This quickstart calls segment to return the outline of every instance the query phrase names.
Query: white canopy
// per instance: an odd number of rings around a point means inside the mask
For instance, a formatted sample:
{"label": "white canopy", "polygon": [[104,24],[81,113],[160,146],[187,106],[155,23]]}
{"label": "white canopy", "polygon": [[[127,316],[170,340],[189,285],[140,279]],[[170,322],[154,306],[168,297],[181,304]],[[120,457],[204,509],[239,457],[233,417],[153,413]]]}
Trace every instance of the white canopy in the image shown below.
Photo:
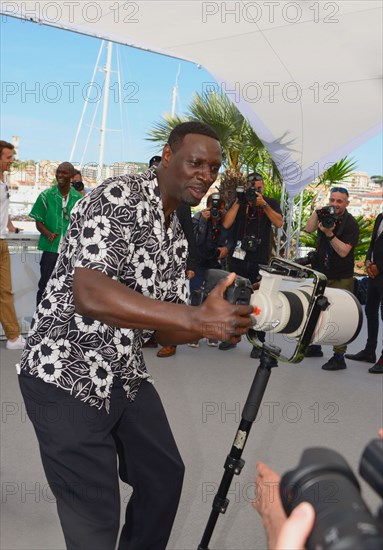
{"label": "white canopy", "polygon": [[173,56],[200,64],[212,74],[218,83],[206,83],[206,88],[226,92],[250,123],[272,155],[282,173],[291,197],[331,165],[382,130],[382,94],[381,83],[382,61],[382,0],[294,1],[229,1],[225,2],[192,0],[144,1],[105,0],[94,2],[88,0],[66,1],[1,1],[1,10],[5,14]]}

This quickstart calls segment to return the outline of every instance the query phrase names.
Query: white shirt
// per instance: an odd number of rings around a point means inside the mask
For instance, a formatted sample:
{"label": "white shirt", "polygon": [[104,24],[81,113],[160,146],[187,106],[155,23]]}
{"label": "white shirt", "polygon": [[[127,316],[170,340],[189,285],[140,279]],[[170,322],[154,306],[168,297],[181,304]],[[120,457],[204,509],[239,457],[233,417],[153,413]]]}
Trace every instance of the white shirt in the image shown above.
{"label": "white shirt", "polygon": [[4,173],[4,181],[0,181],[0,239],[4,239],[6,238],[8,222],[9,212],[9,193],[7,181],[7,175],[8,174]]}

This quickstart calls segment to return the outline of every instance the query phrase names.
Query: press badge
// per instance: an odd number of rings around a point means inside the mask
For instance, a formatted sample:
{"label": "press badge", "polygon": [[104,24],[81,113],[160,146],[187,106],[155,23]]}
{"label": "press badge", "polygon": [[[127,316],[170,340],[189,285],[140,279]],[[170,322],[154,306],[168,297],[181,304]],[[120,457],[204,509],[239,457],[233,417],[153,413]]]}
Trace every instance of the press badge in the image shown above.
{"label": "press badge", "polygon": [[244,260],[246,255],[246,251],[243,250],[241,246],[241,241],[237,241],[237,244],[232,256],[232,257],[240,260]]}

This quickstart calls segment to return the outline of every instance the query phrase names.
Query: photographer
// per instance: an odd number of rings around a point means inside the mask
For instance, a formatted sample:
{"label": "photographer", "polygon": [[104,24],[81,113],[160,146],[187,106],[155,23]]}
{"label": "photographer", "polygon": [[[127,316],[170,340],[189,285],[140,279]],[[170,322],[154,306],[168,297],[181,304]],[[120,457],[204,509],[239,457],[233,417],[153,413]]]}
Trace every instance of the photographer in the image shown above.
{"label": "photographer", "polygon": [[75,169],[73,177],[71,183],[75,190],[82,194],[81,195],[85,196],[86,192],[81,173],[79,170]]}
{"label": "photographer", "polygon": [[[377,520],[373,518],[362,500],[358,483],[351,469],[341,456],[328,449],[314,448],[305,451],[297,468],[281,477],[278,473],[262,461],[256,464],[255,497],[252,504],[262,518],[270,550],[304,550],[308,537],[312,536],[310,548],[374,548],[381,547],[381,529],[378,525],[381,512],[378,513]],[[359,474],[382,497],[381,472],[383,428],[378,433],[378,439],[374,440],[364,449],[359,466]],[[336,486],[337,494],[342,495],[342,500],[331,500],[326,497],[325,493],[332,484]],[[337,526],[336,536],[326,538],[322,529],[326,529],[327,533],[335,532],[330,528],[333,519],[342,521],[342,525]],[[292,510],[288,518],[280,495],[284,495],[284,503],[289,502]],[[320,486],[326,490],[322,493],[323,503],[319,496]],[[321,451],[325,453],[321,459],[316,457]],[[307,451],[312,452],[303,459]],[[350,486],[354,485],[354,490],[350,490]],[[315,492],[309,492],[316,486]],[[326,510],[324,514],[323,502]],[[343,515],[339,512],[343,509]]]}
{"label": "photographer", "polygon": [[227,257],[228,253],[227,242],[228,230],[223,227],[222,222],[225,211],[225,202],[220,197],[219,193],[212,193],[207,200],[206,208],[194,215],[192,219],[194,236],[197,244],[198,250],[197,273],[193,283],[193,288],[199,288],[202,283],[206,269],[220,269],[222,266],[221,261]]}
{"label": "photographer", "polygon": [[[224,229],[222,225],[222,221],[225,211],[225,201],[221,199],[219,193],[212,193],[207,199],[206,208],[196,213],[192,219],[194,238],[197,246],[196,263],[196,273],[194,278],[190,282],[190,290],[193,292],[200,289],[205,279],[205,274],[207,269],[221,269],[223,260],[228,256],[227,240],[228,230]],[[218,340],[214,339],[207,339],[208,346],[218,346]],[[188,344],[192,347],[199,347],[199,341]]]}
{"label": "photographer", "polygon": [[[354,292],[354,249],[359,239],[359,227],[355,219],[347,210],[349,202],[349,195],[347,189],[343,187],[333,187],[330,193],[329,204],[335,212],[331,213],[326,207],[313,212],[306,224],[305,231],[310,233],[318,230],[316,253],[311,266],[328,277],[327,286]],[[347,345],[333,347],[333,357],[323,365],[322,369],[331,371],[345,369],[347,366],[344,359]],[[323,353],[320,345],[312,345],[307,348],[306,357],[322,357]]]}
{"label": "photographer", "polygon": [[[232,244],[229,249],[229,260],[230,270],[235,272],[239,275],[249,279],[253,284],[259,282],[259,265],[268,263],[270,255],[271,243],[271,231],[272,225],[278,228],[282,227],[283,221],[279,202],[273,198],[263,196],[264,184],[262,177],[258,172],[248,174],[246,190],[237,187],[237,198],[223,219],[223,227],[231,230],[230,240]],[[227,350],[236,346],[222,341],[218,349]],[[259,358],[260,352],[254,346],[251,353],[251,358]],[[258,338],[264,342],[264,333],[258,332]]]}

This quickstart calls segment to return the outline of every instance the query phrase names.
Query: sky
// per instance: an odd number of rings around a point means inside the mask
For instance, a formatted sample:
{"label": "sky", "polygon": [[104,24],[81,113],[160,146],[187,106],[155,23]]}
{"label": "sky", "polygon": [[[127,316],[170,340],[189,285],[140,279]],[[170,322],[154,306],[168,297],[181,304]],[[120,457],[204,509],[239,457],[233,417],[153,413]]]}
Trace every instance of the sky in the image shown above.
{"label": "sky", "polygon": [[[1,16],[1,139],[11,141],[14,134],[20,136],[19,159],[35,159],[68,160],[73,146],[83,107],[87,105],[83,123],[73,158],[74,162],[98,162],[101,119],[103,103],[103,73],[98,69],[92,85],[92,76],[101,44],[101,40],[12,18]],[[113,55],[108,108],[106,140],[104,163],[109,164],[122,161],[147,162],[152,155],[160,153],[159,147],[146,139],[151,128],[166,113],[170,113],[172,108],[172,92],[179,71],[176,114],[181,115],[185,112],[195,93],[203,90],[206,82],[214,82],[213,76],[195,64],[125,46],[113,45]],[[381,134],[349,154],[357,163],[357,170],[368,172],[370,176],[383,174],[382,156],[383,139]],[[104,67],[107,59],[105,47],[98,66]],[[120,67],[120,91],[117,78],[118,58]],[[89,128],[95,126],[88,139]]]}

